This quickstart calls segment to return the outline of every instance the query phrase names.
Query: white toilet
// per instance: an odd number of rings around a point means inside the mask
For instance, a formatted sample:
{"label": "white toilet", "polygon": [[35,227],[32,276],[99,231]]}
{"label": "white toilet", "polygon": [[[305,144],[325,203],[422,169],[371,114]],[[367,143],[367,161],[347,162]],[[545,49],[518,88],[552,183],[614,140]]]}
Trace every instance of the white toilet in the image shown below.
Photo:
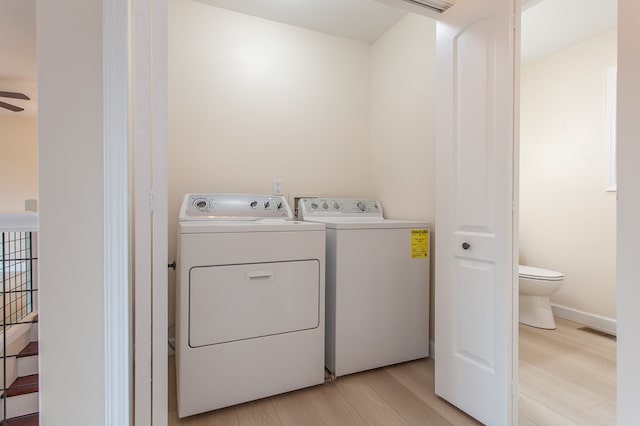
{"label": "white toilet", "polygon": [[519,322],[534,327],[546,329],[555,329],[556,327],[550,304],[549,296],[559,290],[563,283],[564,275],[558,272],[530,266],[519,265]]}

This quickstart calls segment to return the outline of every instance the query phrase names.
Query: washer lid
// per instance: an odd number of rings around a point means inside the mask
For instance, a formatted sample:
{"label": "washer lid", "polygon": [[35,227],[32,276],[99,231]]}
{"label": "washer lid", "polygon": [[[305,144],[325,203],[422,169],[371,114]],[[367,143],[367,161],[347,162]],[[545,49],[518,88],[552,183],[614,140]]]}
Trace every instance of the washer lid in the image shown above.
{"label": "washer lid", "polygon": [[551,281],[559,281],[565,278],[563,274],[555,271],[529,266],[523,265],[519,265],[519,277],[533,279]]}

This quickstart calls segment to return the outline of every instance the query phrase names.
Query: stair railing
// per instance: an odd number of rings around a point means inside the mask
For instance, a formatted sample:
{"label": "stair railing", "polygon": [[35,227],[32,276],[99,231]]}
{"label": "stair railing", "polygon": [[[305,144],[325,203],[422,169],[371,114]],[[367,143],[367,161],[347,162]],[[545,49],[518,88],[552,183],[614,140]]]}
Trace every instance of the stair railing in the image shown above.
{"label": "stair railing", "polygon": [[3,374],[2,387],[2,419],[0,424],[7,425],[7,390],[9,386],[7,362],[11,358],[15,358],[16,354],[6,353],[10,345],[8,333],[11,327],[34,322],[33,315],[29,316],[37,307],[37,238],[39,227],[39,221],[38,214],[34,212],[21,212],[19,213],[0,213],[0,233],[1,237],[0,268],[2,284],[0,315],[2,338],[2,370]]}

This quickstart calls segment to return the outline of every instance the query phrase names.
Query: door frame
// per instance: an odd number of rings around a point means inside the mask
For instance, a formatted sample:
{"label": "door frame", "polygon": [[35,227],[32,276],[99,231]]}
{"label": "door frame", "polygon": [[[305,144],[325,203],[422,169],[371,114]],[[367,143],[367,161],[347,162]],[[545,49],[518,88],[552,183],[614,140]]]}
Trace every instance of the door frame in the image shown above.
{"label": "door frame", "polygon": [[129,214],[130,207],[129,192],[129,29],[129,0],[110,0],[103,2],[103,78],[104,160],[104,241],[105,371],[105,424],[126,424],[130,422],[132,402],[131,381],[132,362],[131,329],[130,267]]}
{"label": "door frame", "polygon": [[[155,151],[154,159],[162,163],[166,169],[166,151],[162,151],[166,146],[166,131],[168,119],[166,113],[166,89],[168,84],[166,58],[168,47],[166,22],[168,13],[167,0],[155,0],[149,8],[149,3],[153,0],[135,0],[136,9],[138,12],[135,21],[139,19],[145,20],[146,14],[149,21],[151,20],[150,11],[153,10],[153,16],[160,22],[165,22],[164,26],[153,33],[153,41],[149,44],[141,43],[136,53],[136,57],[143,55],[147,57],[151,56],[151,43],[157,56],[155,66],[162,66],[161,71],[155,76],[150,93],[145,93],[138,88],[132,91],[136,98],[140,97],[155,98],[157,104],[163,103],[159,108],[164,109],[164,113],[158,110],[155,122],[158,127],[165,130],[161,131],[162,139],[161,147]],[[618,322],[620,342],[618,349],[618,360],[619,364],[618,377],[622,378],[620,366],[624,366],[627,359],[635,359],[634,354],[640,353],[640,347],[634,334],[632,325],[640,324],[640,314],[631,306],[625,306],[625,301],[633,305],[633,298],[624,299],[622,296],[628,293],[637,294],[634,286],[637,267],[633,268],[628,267],[623,271],[619,262],[618,269],[618,301],[619,305]],[[630,212],[623,217],[619,208],[618,217],[618,258],[632,258],[637,253],[630,241],[636,241],[638,236],[637,227],[629,220],[624,220],[628,217],[638,217]],[[640,393],[637,384],[630,384],[625,381],[618,380],[618,402],[632,401],[634,394]],[[637,127],[636,121],[631,118],[625,122],[619,121],[618,126],[618,145],[619,149],[618,154],[620,159],[620,147],[627,146],[631,150],[635,141],[630,137],[625,139],[621,135],[621,125],[630,130]],[[618,184],[622,189],[621,194],[625,189],[637,194],[639,185],[634,183],[638,174],[630,170],[627,175],[619,175]],[[149,251],[153,245],[160,252],[167,249],[166,237],[163,241],[157,238],[148,247]],[[618,116],[622,117],[626,108],[632,116],[633,101],[623,105],[618,100]],[[141,32],[139,27],[132,34],[135,44],[149,37],[148,33]],[[164,376],[163,382],[166,388],[167,369],[166,363],[161,362],[156,365],[156,370],[164,368],[164,372],[156,371],[160,376]],[[160,197],[162,203],[166,202],[167,191],[157,187],[154,195]],[[147,194],[135,192],[133,197],[139,203],[149,199]],[[629,4],[628,8],[633,12],[637,12],[637,6],[633,5],[633,0],[619,0],[619,4]],[[157,179],[167,181],[167,172],[159,168]],[[621,30],[621,26],[632,21],[631,16],[627,16],[625,20],[619,19],[619,31]],[[517,360],[517,329],[514,338],[514,351],[512,355]],[[151,365],[151,357],[146,360],[138,358],[137,354],[139,347],[136,351],[136,362],[140,361],[144,364]],[[110,316],[110,312],[116,314],[114,304],[108,304],[106,316]],[[160,271],[161,264],[157,264],[156,278],[162,277],[166,270]],[[136,409],[143,408],[136,396],[134,403]],[[638,33],[630,26],[625,30],[631,35]],[[628,407],[629,413],[637,413],[640,408]],[[514,160],[514,173],[518,170],[517,166],[519,162],[516,156]],[[153,357],[162,356],[162,350],[158,350],[157,354],[153,351]],[[517,292],[514,292],[514,306],[517,306]],[[157,296],[161,300],[166,291],[161,291]],[[514,364],[514,377],[517,377],[517,363]],[[514,239],[517,237],[516,223],[514,221]],[[403,7],[402,0],[395,0],[398,6]],[[159,326],[167,325],[166,316]],[[622,93],[623,87],[619,84],[617,93]],[[138,320],[145,320],[136,314],[136,325]],[[155,212],[160,213],[159,205],[157,203]],[[166,223],[166,208],[162,211]],[[638,211],[640,208],[634,205],[630,207]],[[159,343],[165,347],[166,353],[165,339]],[[161,424],[156,416],[154,424]],[[147,109],[152,109],[152,104],[150,100]],[[517,199],[513,209],[518,210]],[[107,393],[107,405],[111,396]],[[146,4],[146,9],[139,5],[142,3]],[[517,403],[517,394],[512,396]],[[151,323],[151,312],[147,320]],[[630,322],[629,326],[625,328],[626,321]],[[164,303],[165,309],[168,302],[168,298]],[[435,18],[431,14],[424,13],[428,16]],[[514,241],[514,250],[518,248]],[[157,359],[166,360],[166,356]],[[514,270],[514,281],[517,276]],[[154,303],[160,303],[160,300],[155,300]],[[624,179],[629,177],[635,178],[626,180]],[[516,149],[513,156],[517,155]],[[108,352],[105,356],[111,356]],[[624,228],[625,234],[621,233]],[[628,334],[624,331],[628,329]],[[620,407],[617,412],[621,412]],[[437,245],[435,249],[437,254]]]}
{"label": "door frame", "polygon": [[637,331],[640,326],[640,312],[637,308],[637,302],[640,298],[640,288],[637,284],[640,273],[640,265],[637,260],[638,256],[637,242],[640,237],[638,218],[640,212],[640,170],[637,166],[637,159],[640,154],[640,146],[637,142],[640,125],[637,118],[637,112],[640,107],[640,60],[636,54],[640,30],[637,25],[640,14],[640,4],[635,0],[618,0],[618,71],[617,94],[617,195],[618,199],[617,212],[617,264],[616,268],[618,317],[617,318],[617,421],[619,425],[631,424],[640,417],[640,406],[637,402],[640,392],[640,371],[636,368],[637,360],[640,355],[640,340],[637,336]]}
{"label": "door frame", "polygon": [[167,127],[168,123],[167,106],[168,0],[132,0],[131,37],[132,65],[130,94],[132,99],[132,113],[133,117],[130,136],[133,141],[134,160],[133,165],[134,180],[133,195],[134,284],[133,289],[134,321],[133,418],[134,424],[147,425],[166,425],[168,421],[167,401],[168,397],[168,296],[167,288],[168,210]]}

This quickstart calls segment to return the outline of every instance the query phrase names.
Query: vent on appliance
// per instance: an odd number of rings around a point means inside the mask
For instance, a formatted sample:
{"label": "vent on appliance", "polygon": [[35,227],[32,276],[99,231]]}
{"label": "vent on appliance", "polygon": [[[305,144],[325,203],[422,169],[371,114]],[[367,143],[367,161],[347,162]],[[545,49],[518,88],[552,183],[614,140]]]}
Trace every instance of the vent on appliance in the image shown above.
{"label": "vent on appliance", "polygon": [[437,0],[402,0],[411,4],[429,9],[438,12],[442,12],[446,10],[453,5],[453,1]]}

